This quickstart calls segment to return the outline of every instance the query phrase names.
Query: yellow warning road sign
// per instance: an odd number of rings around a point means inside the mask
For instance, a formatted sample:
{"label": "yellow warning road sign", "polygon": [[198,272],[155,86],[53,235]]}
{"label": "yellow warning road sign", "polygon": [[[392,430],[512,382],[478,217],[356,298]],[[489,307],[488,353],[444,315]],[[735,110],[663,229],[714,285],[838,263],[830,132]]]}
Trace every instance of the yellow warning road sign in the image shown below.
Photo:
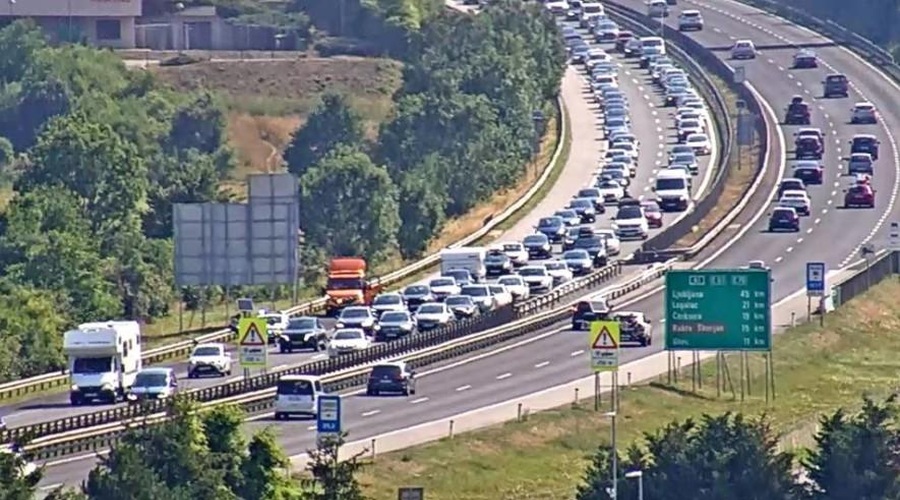
{"label": "yellow warning road sign", "polygon": [[240,363],[242,368],[257,367],[265,367],[267,363],[267,355],[268,351],[267,346],[267,324],[265,319],[261,318],[243,318],[239,320],[238,331]]}
{"label": "yellow warning road sign", "polygon": [[617,371],[619,364],[618,358],[620,339],[620,324],[616,321],[595,321],[590,323],[590,336],[591,368],[596,372]]}

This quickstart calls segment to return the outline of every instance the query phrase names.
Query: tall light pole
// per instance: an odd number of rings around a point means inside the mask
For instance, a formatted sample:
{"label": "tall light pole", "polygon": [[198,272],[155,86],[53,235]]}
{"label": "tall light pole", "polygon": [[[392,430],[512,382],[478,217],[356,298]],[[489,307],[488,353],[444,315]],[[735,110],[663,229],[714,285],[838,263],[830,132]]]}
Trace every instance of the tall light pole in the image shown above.
{"label": "tall light pole", "polygon": [[14,8],[16,1],[17,0],[8,0],[9,6],[9,14],[10,18],[14,18]]}
{"label": "tall light pole", "polygon": [[603,414],[604,416],[611,419],[611,439],[612,443],[611,458],[611,477],[612,485],[610,491],[610,496],[612,500],[617,500],[618,464],[616,433],[616,423],[617,413],[614,411]]}
{"label": "tall light pole", "polygon": [[638,500],[643,500],[643,475],[641,470],[636,470],[634,471],[630,471],[625,473],[625,478],[630,479],[638,479]]}

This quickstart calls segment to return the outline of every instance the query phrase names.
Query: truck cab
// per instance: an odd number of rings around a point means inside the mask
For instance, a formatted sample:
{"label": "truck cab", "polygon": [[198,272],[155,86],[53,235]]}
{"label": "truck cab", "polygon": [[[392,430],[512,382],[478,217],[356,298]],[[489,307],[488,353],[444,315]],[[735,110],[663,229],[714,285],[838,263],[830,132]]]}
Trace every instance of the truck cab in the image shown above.
{"label": "truck cab", "polygon": [[331,259],[326,286],[323,291],[327,298],[326,309],[326,314],[330,316],[336,315],[343,308],[350,305],[368,305],[381,289],[380,283],[368,281],[366,275],[367,265],[365,259],[354,257],[340,257]]}
{"label": "truck cab", "polygon": [[295,415],[317,418],[319,396],[325,394],[320,377],[308,375],[284,375],[279,378],[276,387],[276,393],[274,415],[275,420],[287,419]]}
{"label": "truck cab", "polygon": [[138,372],[142,369],[141,350],[140,325],[133,321],[110,321],[80,324],[76,329],[65,332],[63,350],[67,358],[68,370],[71,378],[70,401],[72,405],[80,405],[84,403],[96,401],[114,403],[124,398],[134,384]]}

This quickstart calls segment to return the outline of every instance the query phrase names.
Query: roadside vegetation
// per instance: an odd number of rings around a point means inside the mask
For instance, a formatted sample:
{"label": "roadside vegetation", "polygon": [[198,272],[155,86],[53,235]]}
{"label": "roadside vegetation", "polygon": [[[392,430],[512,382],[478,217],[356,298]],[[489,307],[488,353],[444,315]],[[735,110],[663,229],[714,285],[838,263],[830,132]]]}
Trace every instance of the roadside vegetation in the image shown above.
{"label": "roadside vegetation", "polygon": [[[737,398],[728,392],[716,398],[714,362],[703,363],[703,389],[693,392],[688,368],[681,375],[679,385],[667,386],[664,381],[622,389],[617,432],[623,470],[640,465],[645,471],[645,498],[688,499],[812,498],[833,500],[898,498],[899,471],[893,466],[898,438],[898,408],[895,399],[897,371],[900,367],[895,355],[900,346],[900,307],[896,302],[900,284],[891,278],[827,316],[824,328],[815,323],[801,325],[775,337],[776,399],[767,406],[764,396],[764,373],[762,357],[751,356],[752,392],[741,404],[736,355],[729,360]],[[457,499],[606,499],[600,491],[607,487],[610,427],[609,419],[585,402],[574,407],[529,414],[523,420],[379,456],[364,467],[360,480],[370,498],[393,498],[399,486],[423,486],[429,499]],[[621,480],[619,498],[637,498],[635,479]],[[802,496],[799,491],[817,485],[825,490]],[[777,495],[752,495],[761,491],[778,491]],[[737,472],[766,471],[771,473],[742,475]],[[802,470],[802,481],[793,477]],[[672,474],[679,467],[687,473]]]}

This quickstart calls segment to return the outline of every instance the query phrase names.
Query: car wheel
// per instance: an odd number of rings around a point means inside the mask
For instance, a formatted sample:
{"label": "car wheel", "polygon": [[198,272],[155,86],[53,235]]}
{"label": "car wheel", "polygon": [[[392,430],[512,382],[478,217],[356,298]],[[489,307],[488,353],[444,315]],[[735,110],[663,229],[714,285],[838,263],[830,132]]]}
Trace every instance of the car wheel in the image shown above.
{"label": "car wheel", "polygon": [[196,378],[196,376],[195,372],[191,371],[189,371],[188,374],[188,378],[191,379]]}
{"label": "car wheel", "polygon": [[277,420],[282,420],[283,418],[283,414],[279,413],[280,412],[275,412],[274,415],[274,419]]}
{"label": "car wheel", "polygon": [[287,350],[283,345],[279,347],[279,353],[283,354],[287,352]]}
{"label": "car wheel", "polygon": [[366,391],[366,395],[368,396],[372,396],[376,395],[376,392],[372,389],[367,389]]}

